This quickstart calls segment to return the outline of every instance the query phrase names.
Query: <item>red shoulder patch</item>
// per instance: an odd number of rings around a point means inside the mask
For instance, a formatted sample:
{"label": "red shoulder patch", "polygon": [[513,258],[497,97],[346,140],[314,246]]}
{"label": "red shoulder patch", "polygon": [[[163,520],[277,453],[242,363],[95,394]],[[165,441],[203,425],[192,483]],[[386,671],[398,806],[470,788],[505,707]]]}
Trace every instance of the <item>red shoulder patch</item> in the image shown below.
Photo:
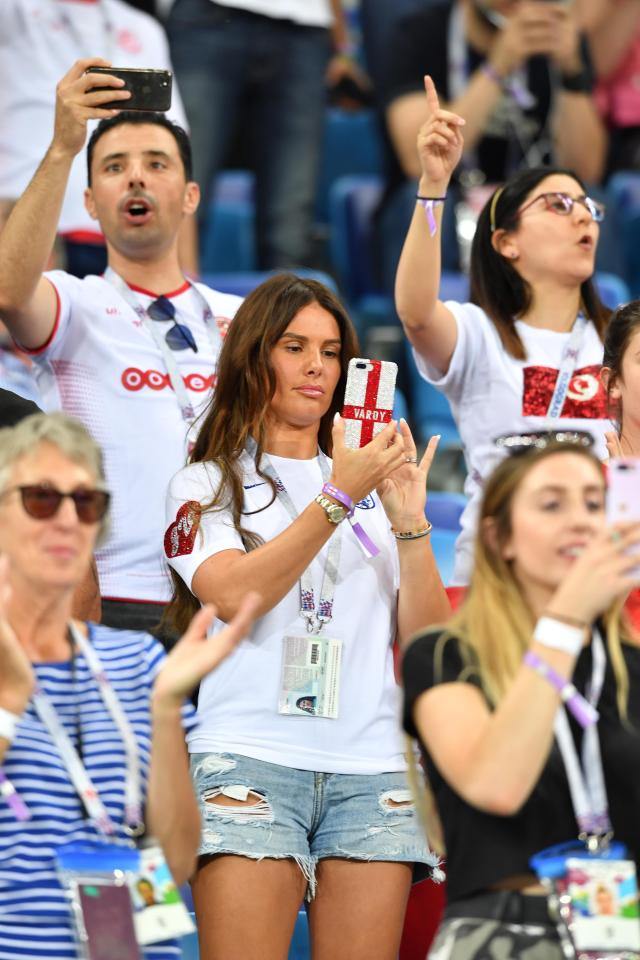
{"label": "red shoulder patch", "polygon": [[196,534],[200,524],[202,509],[201,504],[197,501],[187,501],[178,510],[175,521],[167,528],[164,537],[165,555],[170,558],[178,556],[192,554]]}

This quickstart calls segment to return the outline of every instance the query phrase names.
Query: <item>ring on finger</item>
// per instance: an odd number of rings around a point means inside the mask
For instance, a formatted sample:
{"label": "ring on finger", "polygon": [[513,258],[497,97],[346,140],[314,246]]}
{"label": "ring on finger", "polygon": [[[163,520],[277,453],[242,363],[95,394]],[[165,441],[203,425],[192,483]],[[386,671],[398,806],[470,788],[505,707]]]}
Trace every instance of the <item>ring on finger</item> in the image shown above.
{"label": "ring on finger", "polygon": [[410,463],[417,463],[417,457],[415,456],[406,456],[405,458],[405,462]]}
{"label": "ring on finger", "polygon": [[619,543],[622,539],[622,534],[618,529],[613,529],[610,534],[611,540],[615,543]]}

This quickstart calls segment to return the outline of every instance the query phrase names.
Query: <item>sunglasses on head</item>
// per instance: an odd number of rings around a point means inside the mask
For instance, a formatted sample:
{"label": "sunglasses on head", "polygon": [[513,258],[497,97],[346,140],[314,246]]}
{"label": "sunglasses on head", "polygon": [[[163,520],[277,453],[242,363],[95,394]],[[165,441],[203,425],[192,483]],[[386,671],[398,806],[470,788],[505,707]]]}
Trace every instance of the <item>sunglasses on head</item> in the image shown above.
{"label": "sunglasses on head", "polygon": [[544,202],[546,209],[562,216],[568,216],[572,211],[575,204],[579,203],[585,207],[595,222],[602,222],[605,217],[606,208],[604,204],[585,195],[578,197],[573,197],[561,191],[543,193],[538,195],[518,210],[520,215],[540,200]]}
{"label": "sunglasses on head", "polygon": [[43,484],[13,487],[3,492],[2,496],[17,490],[20,494],[23,507],[25,511],[30,517],[42,520],[51,518],[57,513],[64,498],[68,497],[73,501],[78,518],[82,523],[91,524],[100,522],[106,514],[110,499],[110,494],[103,490],[80,488],[70,492],[62,492],[51,486]]}
{"label": "sunglasses on head", "polygon": [[166,333],[165,340],[170,349],[176,351],[190,349],[197,353],[198,349],[194,336],[189,327],[175,320],[176,309],[173,303],[166,297],[161,296],[147,306],[147,314],[155,322],[173,322],[173,326]]}
{"label": "sunglasses on head", "polygon": [[510,455],[517,455],[532,451],[545,449],[550,446],[566,444],[583,447],[588,450],[594,446],[594,438],[592,434],[586,431],[551,430],[543,431],[504,435],[493,440],[496,446]]}

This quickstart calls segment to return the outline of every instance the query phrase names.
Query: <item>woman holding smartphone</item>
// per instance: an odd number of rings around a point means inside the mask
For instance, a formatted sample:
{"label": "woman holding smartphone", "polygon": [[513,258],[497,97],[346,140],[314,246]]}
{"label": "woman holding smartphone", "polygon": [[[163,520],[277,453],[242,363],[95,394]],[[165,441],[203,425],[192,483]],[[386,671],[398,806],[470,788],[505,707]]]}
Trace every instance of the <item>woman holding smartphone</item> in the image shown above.
{"label": "woman holding smartphone", "polygon": [[[487,479],[481,508],[471,583],[463,606],[443,630],[423,632],[407,649],[403,662],[406,730],[420,741],[431,796],[440,815],[447,854],[448,906],[431,956],[440,960],[471,960],[495,956],[559,960],[567,956],[531,859],[545,848],[574,840],[583,830],[601,856],[610,832],[627,847],[627,858],[635,865],[640,861],[637,802],[640,785],[640,648],[619,613],[627,592],[640,584],[636,562],[629,550],[640,548],[640,523],[608,527],[605,518],[605,482],[600,463],[584,446],[558,443],[551,437],[546,448],[507,457]],[[576,692],[590,701],[590,714]],[[598,722],[586,727],[585,718]]]}
{"label": "woman holding smartphone", "polygon": [[420,130],[417,143],[421,170],[416,207],[401,256],[396,279],[396,305],[421,375],[448,397],[464,446],[469,471],[465,489],[471,500],[462,518],[462,532],[457,545],[455,584],[467,584],[471,568],[472,546],[483,482],[500,457],[493,440],[501,435],[564,427],[568,430],[589,429],[596,438],[598,454],[605,455],[604,433],[608,427],[606,399],[598,377],[602,356],[602,340],[609,313],[600,302],[591,280],[603,206],[585,195],[584,185],[573,172],[558,168],[524,169],[495,191],[480,214],[472,247],[470,303],[441,302],[437,297],[440,283],[440,224],[449,181],[462,156],[464,119],[441,108],[431,79],[425,78],[429,118]]}
{"label": "woman holding smartphone", "polygon": [[[406,762],[397,724],[398,695],[393,672],[393,642],[403,643],[418,627],[445,619],[450,610],[433,558],[424,514],[427,474],[437,443],[433,439],[419,463],[408,425],[390,423],[363,449],[347,449],[340,417],[348,362],[358,352],[354,330],[341,304],[323,284],[283,274],[267,280],[245,300],[228,332],[219,361],[217,386],[188,466],[173,479],[169,492],[165,548],[176,588],[171,612],[176,627],[202,603],[216,601],[221,628],[250,584],[261,584],[262,603],[256,627],[223,674],[206,679],[200,690],[198,731],[188,741],[204,827],[198,868],[193,885],[202,960],[232,960],[251,956],[285,960],[300,903],[307,897],[314,957],[392,960],[397,954],[413,864],[434,862],[420,836],[405,779]],[[346,520],[353,503],[358,530]]]}

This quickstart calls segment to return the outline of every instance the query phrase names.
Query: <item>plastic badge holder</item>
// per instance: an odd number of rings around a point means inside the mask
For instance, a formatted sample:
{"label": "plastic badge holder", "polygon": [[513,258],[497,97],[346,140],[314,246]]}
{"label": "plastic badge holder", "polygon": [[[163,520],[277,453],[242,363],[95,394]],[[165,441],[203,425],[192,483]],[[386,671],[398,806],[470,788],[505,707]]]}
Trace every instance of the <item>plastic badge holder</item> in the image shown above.
{"label": "plastic badge holder", "polygon": [[195,928],[171,875],[160,847],[156,843],[140,848],[105,844],[72,844],[58,851],[58,868],[62,883],[69,897],[76,935],[83,960],[141,960],[140,947],[192,933]]}
{"label": "plastic badge holder", "polygon": [[543,884],[547,887],[551,914],[555,919],[566,956],[584,960],[640,960],[640,918],[635,864],[627,858],[626,850],[623,844],[615,842],[596,853],[591,853],[583,846],[570,842],[543,851],[532,858],[531,863]]}
{"label": "plastic badge holder", "polygon": [[128,883],[129,878],[135,877],[139,864],[139,852],[136,848],[73,844],[58,851],[58,869],[61,881],[69,899],[79,955],[84,960],[141,960],[141,953],[136,937],[133,916],[133,905]]}

